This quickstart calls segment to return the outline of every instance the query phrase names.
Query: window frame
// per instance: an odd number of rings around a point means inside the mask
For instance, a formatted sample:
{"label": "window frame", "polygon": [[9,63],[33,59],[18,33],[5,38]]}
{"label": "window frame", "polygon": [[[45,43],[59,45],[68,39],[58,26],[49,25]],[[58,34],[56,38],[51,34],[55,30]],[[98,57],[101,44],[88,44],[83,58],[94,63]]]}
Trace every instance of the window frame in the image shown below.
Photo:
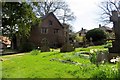
{"label": "window frame", "polygon": [[50,19],[49,21],[49,25],[52,26],[53,24],[53,23]]}
{"label": "window frame", "polygon": [[59,33],[59,29],[54,29],[54,34],[58,34]]}
{"label": "window frame", "polygon": [[47,34],[48,33],[48,29],[46,28],[41,28],[41,34]]}

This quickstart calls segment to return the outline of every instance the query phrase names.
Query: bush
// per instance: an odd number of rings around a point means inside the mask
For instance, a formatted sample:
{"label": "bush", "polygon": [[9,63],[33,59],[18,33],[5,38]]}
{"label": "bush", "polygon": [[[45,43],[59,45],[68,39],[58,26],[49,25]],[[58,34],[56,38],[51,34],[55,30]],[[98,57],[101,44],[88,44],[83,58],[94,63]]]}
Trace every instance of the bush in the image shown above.
{"label": "bush", "polygon": [[97,57],[96,53],[92,53],[90,56],[90,62],[96,64],[97,58]]}
{"label": "bush", "polygon": [[105,41],[103,40],[99,40],[101,41],[96,41],[92,43],[95,45],[101,45],[105,43]]}
{"label": "bush", "polygon": [[63,46],[60,50],[60,52],[70,52],[75,50],[73,46],[69,43],[67,43],[64,45]]}
{"label": "bush", "polygon": [[29,53],[32,55],[38,55],[39,54],[39,50],[33,50]]}
{"label": "bush", "polygon": [[[104,31],[98,28],[94,28],[96,29],[89,30],[86,35],[86,38],[89,42],[91,37],[92,39],[93,44],[95,41],[96,43],[98,45],[97,43],[102,44],[103,44],[104,39],[106,39],[106,35]],[[100,43],[100,42],[101,42],[102,43]]]}
{"label": "bush", "polygon": [[31,51],[34,49],[35,49],[35,47],[33,43],[29,42],[25,42],[21,44],[19,49],[21,53],[22,52],[26,52]]}
{"label": "bush", "polygon": [[112,47],[112,43],[108,43],[103,47],[106,48],[111,48]]}

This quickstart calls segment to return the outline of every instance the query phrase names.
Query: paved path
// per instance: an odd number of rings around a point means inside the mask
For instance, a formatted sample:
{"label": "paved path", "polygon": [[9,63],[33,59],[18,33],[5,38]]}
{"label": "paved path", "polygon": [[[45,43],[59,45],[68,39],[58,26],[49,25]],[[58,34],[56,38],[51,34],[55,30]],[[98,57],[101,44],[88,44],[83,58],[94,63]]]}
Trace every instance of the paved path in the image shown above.
{"label": "paved path", "polygon": [[17,56],[21,56],[27,54],[25,53],[18,53],[16,54],[12,54],[8,55],[0,56],[0,61],[10,60],[12,57]]}
{"label": "paved path", "polygon": [[16,51],[3,51],[1,48],[0,50],[0,56],[9,55],[18,54],[22,54]]}

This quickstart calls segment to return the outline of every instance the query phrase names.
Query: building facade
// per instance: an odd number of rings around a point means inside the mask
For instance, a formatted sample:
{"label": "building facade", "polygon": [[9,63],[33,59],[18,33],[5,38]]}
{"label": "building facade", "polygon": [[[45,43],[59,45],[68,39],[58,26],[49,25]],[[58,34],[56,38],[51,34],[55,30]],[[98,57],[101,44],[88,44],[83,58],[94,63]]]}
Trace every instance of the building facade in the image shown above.
{"label": "building facade", "polygon": [[42,20],[40,24],[34,25],[31,29],[29,40],[31,42],[35,45],[35,46],[40,47],[44,45],[46,45],[52,48],[56,48],[60,47],[64,44],[66,40],[65,41],[66,37],[65,39],[65,34],[64,30],[65,31],[63,26],[52,12],[48,14],[43,17],[42,16]]}

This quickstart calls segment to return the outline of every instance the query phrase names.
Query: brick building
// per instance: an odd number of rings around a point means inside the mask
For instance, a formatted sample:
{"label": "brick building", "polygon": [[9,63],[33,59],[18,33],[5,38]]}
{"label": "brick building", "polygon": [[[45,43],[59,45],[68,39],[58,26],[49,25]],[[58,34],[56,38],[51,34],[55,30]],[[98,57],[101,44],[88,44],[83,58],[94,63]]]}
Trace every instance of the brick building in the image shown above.
{"label": "brick building", "polygon": [[64,36],[66,36],[65,32],[63,31],[65,31],[63,26],[52,12],[42,17],[41,23],[33,26],[31,30],[30,37],[29,36],[29,41],[35,44],[35,46],[40,47],[46,44],[42,44],[45,43],[50,47],[55,48],[60,47],[64,44],[66,40],[65,41],[66,37]]}

